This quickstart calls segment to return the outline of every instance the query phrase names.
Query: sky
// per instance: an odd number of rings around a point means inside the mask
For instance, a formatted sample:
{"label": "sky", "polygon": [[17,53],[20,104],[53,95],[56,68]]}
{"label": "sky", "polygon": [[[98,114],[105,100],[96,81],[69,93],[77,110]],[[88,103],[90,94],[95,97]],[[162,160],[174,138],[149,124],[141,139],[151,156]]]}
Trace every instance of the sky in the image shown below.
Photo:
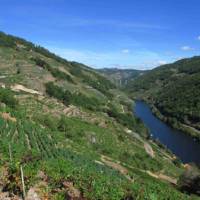
{"label": "sky", "polygon": [[75,61],[83,63],[95,68],[115,67],[120,68],[143,69],[150,69],[160,65],[173,62],[179,59],[196,55],[200,55],[200,0],[194,0],[187,1],[179,0],[113,0],[18,0],[0,0],[0,30],[7,33],[21,37],[47,48],[51,51],[71,61]]}

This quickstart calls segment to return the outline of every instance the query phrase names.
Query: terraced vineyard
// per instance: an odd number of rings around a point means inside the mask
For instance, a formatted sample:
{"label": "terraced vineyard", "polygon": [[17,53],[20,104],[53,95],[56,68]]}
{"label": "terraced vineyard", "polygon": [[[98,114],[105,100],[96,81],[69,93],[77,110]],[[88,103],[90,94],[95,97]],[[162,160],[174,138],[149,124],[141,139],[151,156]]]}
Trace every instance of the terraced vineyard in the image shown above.
{"label": "terraced vineyard", "polygon": [[181,192],[178,182],[180,176],[185,170],[184,165],[167,150],[148,138],[148,132],[140,120],[132,115],[132,101],[123,92],[119,90],[103,76],[86,66],[81,64],[64,60],[44,49],[21,39],[0,33],[0,66],[1,72],[0,87],[0,199],[21,199],[23,192],[21,177],[22,173],[20,169],[23,169],[26,196],[29,200],[31,195],[36,196],[40,199],[65,200],[63,199],[98,200],[153,200],[200,199],[194,195],[187,195]]}

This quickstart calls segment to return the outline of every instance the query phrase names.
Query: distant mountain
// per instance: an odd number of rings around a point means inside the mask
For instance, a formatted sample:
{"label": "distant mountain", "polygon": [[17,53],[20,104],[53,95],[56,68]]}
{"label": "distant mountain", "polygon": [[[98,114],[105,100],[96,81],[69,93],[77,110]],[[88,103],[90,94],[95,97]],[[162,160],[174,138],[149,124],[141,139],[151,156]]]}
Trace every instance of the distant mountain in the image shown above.
{"label": "distant mountain", "polygon": [[169,123],[175,127],[183,130],[195,136],[200,138],[200,77],[200,57],[196,55],[196,57],[185,59],[180,60],[172,64],[164,65],[155,69],[154,69],[130,82],[127,86],[129,93],[140,98],[144,98],[153,104],[163,116],[162,118]]}
{"label": "distant mountain", "polygon": [[105,69],[100,69],[99,72],[103,73],[106,77],[118,86],[122,87],[127,85],[129,82],[133,80],[139,76],[140,76],[146,73],[148,71],[139,70],[129,69],[125,69],[109,68],[103,68]]}

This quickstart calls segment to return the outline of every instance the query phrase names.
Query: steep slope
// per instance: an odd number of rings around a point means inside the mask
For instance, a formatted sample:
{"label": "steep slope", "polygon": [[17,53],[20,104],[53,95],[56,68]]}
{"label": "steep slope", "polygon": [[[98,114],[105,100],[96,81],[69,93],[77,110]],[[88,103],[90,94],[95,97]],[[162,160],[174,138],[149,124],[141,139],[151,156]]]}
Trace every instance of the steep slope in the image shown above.
{"label": "steep slope", "polygon": [[111,81],[115,84],[120,87],[125,87],[128,83],[136,78],[141,75],[142,75],[148,71],[139,70],[129,69],[125,69],[109,68],[103,68],[105,69],[100,69],[99,72],[103,74],[105,76]]}
{"label": "steep slope", "polygon": [[129,92],[137,94],[138,98],[139,97],[145,98],[159,110],[154,110],[161,118],[169,123],[175,127],[181,129],[186,132],[191,134],[196,137],[200,137],[200,112],[199,114],[200,105],[200,57],[192,57],[194,58],[180,60],[172,64],[162,66],[155,69],[131,82],[127,87]]}
{"label": "steep slope", "polygon": [[67,61],[51,53],[45,49],[21,39],[1,33],[0,38],[0,127],[0,199],[19,199],[23,192],[21,177],[23,171],[27,199],[31,199],[31,196],[36,196],[41,199],[86,199],[119,200],[136,199],[140,200],[149,199],[199,199],[198,197],[185,195],[175,188],[179,176],[184,170],[183,165],[176,160],[173,155],[153,142],[146,139],[147,131],[141,122],[132,115],[132,102],[125,94],[117,90],[113,84],[92,69],[79,63]]}

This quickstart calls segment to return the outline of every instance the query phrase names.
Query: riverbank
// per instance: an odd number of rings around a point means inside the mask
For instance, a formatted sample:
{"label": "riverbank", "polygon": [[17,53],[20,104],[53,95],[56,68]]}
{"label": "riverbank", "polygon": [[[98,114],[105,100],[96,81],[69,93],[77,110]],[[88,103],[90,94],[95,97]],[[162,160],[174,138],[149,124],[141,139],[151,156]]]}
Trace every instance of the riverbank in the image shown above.
{"label": "riverbank", "polygon": [[144,101],[146,103],[150,106],[151,110],[154,115],[165,123],[166,123],[173,128],[183,132],[184,133],[192,137],[196,140],[200,141],[200,130],[198,130],[195,128],[187,124],[181,123],[183,122],[178,121],[178,119],[168,116],[160,111],[158,107],[157,108],[154,102],[146,98],[143,98],[139,100],[142,101]]}
{"label": "riverbank", "polygon": [[189,135],[195,139],[199,141],[200,141],[200,131],[186,124],[184,124],[179,121],[178,120],[171,117],[167,116],[160,112],[160,110],[153,104],[151,104],[151,109],[154,115],[164,122],[171,126],[171,127],[181,131],[184,132],[184,133]]}
{"label": "riverbank", "polygon": [[188,134],[185,134],[185,132],[178,130],[174,128],[163,120],[159,119],[164,117],[161,114],[159,118],[152,112],[153,108],[143,101],[136,101],[135,104],[134,114],[143,121],[143,122],[148,128],[151,135],[152,140],[155,141],[159,141],[159,144],[169,150],[179,158],[181,159],[183,163],[188,163],[193,162],[199,164],[200,164],[200,156],[199,158],[200,150],[200,143]]}

